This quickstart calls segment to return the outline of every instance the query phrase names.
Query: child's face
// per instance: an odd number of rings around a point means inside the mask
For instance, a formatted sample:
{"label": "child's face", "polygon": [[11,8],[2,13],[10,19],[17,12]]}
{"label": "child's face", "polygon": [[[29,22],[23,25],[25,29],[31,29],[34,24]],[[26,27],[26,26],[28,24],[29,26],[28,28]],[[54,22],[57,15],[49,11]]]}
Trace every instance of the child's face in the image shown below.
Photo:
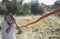
{"label": "child's face", "polygon": [[11,21],[11,18],[8,14],[6,17],[6,21],[9,22]]}

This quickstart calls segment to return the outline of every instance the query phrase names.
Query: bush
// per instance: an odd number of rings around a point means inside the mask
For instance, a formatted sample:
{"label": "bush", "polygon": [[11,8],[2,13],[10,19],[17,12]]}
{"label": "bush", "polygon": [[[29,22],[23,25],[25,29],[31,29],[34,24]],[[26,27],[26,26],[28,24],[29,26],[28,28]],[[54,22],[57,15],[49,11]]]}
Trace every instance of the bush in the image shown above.
{"label": "bush", "polygon": [[42,15],[44,12],[44,7],[42,5],[36,4],[32,4],[31,6],[31,10],[32,14],[36,15],[40,15],[38,14]]}

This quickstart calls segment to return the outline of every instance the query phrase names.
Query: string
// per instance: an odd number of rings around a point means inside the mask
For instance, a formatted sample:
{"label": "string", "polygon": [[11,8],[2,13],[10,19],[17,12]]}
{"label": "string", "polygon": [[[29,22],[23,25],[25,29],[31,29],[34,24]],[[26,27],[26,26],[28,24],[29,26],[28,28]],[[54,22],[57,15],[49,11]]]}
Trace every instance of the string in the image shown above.
{"label": "string", "polygon": [[60,12],[60,8],[58,8],[44,15],[33,22],[27,24],[22,26],[22,27],[26,27],[30,25],[34,24],[47,17],[51,15],[56,14]]}

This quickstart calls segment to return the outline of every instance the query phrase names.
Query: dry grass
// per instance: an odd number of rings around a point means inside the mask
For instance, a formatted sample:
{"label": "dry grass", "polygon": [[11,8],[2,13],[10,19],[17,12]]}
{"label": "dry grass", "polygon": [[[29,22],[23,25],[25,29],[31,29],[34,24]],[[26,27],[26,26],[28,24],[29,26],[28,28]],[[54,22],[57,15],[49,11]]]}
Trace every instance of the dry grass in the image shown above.
{"label": "dry grass", "polygon": [[[48,18],[46,18],[42,20],[35,24],[33,24],[27,27],[29,27],[21,28],[23,32],[22,34],[16,34],[17,39],[43,39],[46,38],[47,39],[48,37],[45,36],[52,35],[52,32],[51,32],[50,27],[53,30],[59,28],[60,29],[60,24],[56,23],[52,20]],[[40,17],[40,16],[16,16],[15,18],[16,18],[16,20],[18,24],[23,25],[33,21]],[[44,36],[47,33],[48,35]],[[49,31],[47,32],[47,31]],[[44,34],[44,33],[46,33]],[[49,30],[48,30],[49,29]],[[0,37],[1,37],[1,36]]]}

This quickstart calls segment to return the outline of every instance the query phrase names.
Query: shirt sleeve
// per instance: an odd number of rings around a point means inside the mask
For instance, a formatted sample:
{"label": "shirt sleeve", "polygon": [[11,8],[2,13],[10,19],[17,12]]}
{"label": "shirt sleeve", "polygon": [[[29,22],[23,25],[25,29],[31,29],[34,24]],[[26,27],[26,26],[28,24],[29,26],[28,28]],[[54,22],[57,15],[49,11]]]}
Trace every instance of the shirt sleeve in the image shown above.
{"label": "shirt sleeve", "polygon": [[3,22],[1,22],[0,25],[0,30],[2,28],[3,24]]}
{"label": "shirt sleeve", "polygon": [[2,21],[0,24],[0,28],[2,25]]}
{"label": "shirt sleeve", "polygon": [[13,25],[16,29],[16,24],[14,24]]}
{"label": "shirt sleeve", "polygon": [[0,24],[0,29],[1,27],[1,22]]}
{"label": "shirt sleeve", "polygon": [[2,27],[4,22],[4,20],[2,20],[0,24],[0,27]]}

